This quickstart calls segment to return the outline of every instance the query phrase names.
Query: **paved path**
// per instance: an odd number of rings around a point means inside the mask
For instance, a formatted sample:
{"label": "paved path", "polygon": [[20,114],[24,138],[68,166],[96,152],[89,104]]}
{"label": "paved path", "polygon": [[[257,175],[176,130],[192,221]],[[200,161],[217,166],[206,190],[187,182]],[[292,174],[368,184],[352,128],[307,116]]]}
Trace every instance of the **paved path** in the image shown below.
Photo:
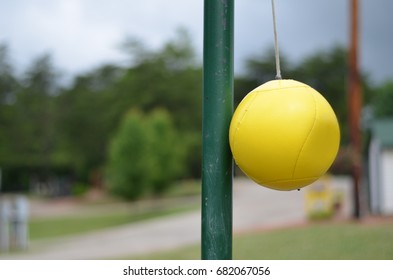
{"label": "paved path", "polygon": [[[158,219],[141,222],[86,234],[56,239],[49,241],[33,241],[28,252],[8,255],[0,255],[0,259],[104,259],[143,254],[168,249],[173,249],[190,244],[200,243],[200,211],[196,211]],[[261,187],[246,179],[237,179],[234,184],[233,224],[235,233],[271,227],[283,226],[305,222],[304,199],[304,191],[278,192]]]}

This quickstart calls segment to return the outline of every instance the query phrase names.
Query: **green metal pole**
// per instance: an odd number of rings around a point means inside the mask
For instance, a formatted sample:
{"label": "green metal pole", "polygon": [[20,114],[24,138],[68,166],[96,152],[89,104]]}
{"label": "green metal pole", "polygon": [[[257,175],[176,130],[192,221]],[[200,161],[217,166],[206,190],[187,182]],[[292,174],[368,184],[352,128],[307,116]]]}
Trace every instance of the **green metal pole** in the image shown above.
{"label": "green metal pole", "polygon": [[229,146],[228,133],[233,110],[233,45],[234,13],[234,0],[204,0],[204,40],[203,71],[203,135],[202,144],[203,148],[202,163],[202,259],[232,259],[232,193],[233,161]]}

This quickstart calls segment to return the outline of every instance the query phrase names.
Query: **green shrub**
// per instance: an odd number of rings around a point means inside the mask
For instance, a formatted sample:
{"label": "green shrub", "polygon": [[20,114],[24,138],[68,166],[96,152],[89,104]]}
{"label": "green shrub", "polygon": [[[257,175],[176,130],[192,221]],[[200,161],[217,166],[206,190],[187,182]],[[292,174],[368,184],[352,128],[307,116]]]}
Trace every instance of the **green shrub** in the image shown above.
{"label": "green shrub", "polygon": [[114,194],[130,200],[136,199],[145,194],[150,193],[159,194],[167,189],[171,182],[183,172],[184,160],[184,146],[181,141],[181,138],[175,129],[171,118],[168,112],[164,110],[155,110],[151,114],[145,115],[136,110],[130,110],[124,118],[117,133],[112,140],[109,153],[108,174],[110,189]]}
{"label": "green shrub", "polygon": [[83,183],[77,182],[72,187],[72,195],[77,196],[82,196],[88,191],[89,187],[89,185]]}
{"label": "green shrub", "polygon": [[184,172],[184,159],[185,151],[183,141],[174,128],[172,120],[168,112],[164,110],[155,110],[149,117],[149,128],[151,131],[150,147],[149,151],[152,155],[151,177],[153,190],[154,194],[162,194],[170,185],[174,178],[175,178]]}

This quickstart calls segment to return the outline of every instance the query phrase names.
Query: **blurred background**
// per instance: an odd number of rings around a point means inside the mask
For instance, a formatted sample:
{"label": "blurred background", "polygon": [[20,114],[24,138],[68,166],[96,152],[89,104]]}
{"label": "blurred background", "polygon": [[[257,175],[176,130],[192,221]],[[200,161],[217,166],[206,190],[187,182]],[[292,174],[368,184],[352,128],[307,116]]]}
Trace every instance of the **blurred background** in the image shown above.
{"label": "blurred background", "polygon": [[[119,258],[152,253],[198,242],[201,163],[203,5],[203,1],[157,0],[136,1],[50,0],[0,1],[0,214],[0,245],[2,258]],[[391,33],[393,2],[388,0],[360,1],[359,20],[359,60],[362,100],[361,119],[361,157],[354,153],[351,144],[348,104],[348,76],[350,1],[277,0],[276,4],[277,22],[283,77],[299,80],[310,85],[323,94],[335,111],[341,127],[341,148],[328,177],[302,192],[278,195],[253,185],[237,171],[234,212],[235,229],[243,239],[236,239],[239,248],[255,247],[255,239],[266,240],[257,235],[274,226],[285,241],[297,234],[320,244],[321,232],[347,236],[360,243],[352,244],[330,236],[322,237],[334,244],[347,244],[351,249],[340,248],[328,255],[318,255],[300,241],[293,244],[299,247],[277,255],[238,253],[237,258],[297,258],[289,252],[305,250],[304,258],[393,258],[393,244],[382,243],[371,248],[361,247],[368,240],[393,240],[393,177],[393,78],[392,61],[393,37]],[[235,0],[235,105],[253,88],[275,77],[271,3],[267,0]],[[60,240],[69,248],[81,246],[96,238],[95,248],[104,245],[98,240],[109,240],[110,230],[116,230],[129,246],[90,255],[71,249],[68,255]],[[366,222],[359,224],[342,224],[353,217],[352,166],[354,161],[361,161],[361,212]],[[192,222],[188,227],[191,233],[179,234],[179,228],[188,228],[183,224],[175,225],[167,231],[153,227],[153,221],[172,225],[176,216]],[[197,249],[179,249],[183,255],[155,255],[151,258],[199,258]],[[172,235],[179,241],[175,244],[164,238],[153,246],[138,240],[151,234],[156,239]],[[312,223],[306,234],[287,232],[293,230],[306,230],[304,223],[312,220],[340,221],[327,228],[327,224]],[[142,232],[131,241],[127,229]],[[180,242],[180,235],[191,236]],[[253,208],[247,208],[254,197]],[[20,232],[22,241],[15,240]],[[244,216],[252,216],[247,223]]]}

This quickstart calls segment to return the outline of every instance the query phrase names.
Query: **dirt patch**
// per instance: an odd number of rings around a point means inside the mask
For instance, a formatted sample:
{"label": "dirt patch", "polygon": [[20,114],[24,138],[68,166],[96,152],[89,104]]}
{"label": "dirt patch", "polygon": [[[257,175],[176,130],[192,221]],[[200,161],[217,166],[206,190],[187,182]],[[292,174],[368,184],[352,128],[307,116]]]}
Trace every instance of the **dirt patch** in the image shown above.
{"label": "dirt patch", "polygon": [[393,216],[374,216],[370,215],[363,218],[359,221],[362,225],[370,225],[368,226],[378,225],[389,224],[393,224]]}

